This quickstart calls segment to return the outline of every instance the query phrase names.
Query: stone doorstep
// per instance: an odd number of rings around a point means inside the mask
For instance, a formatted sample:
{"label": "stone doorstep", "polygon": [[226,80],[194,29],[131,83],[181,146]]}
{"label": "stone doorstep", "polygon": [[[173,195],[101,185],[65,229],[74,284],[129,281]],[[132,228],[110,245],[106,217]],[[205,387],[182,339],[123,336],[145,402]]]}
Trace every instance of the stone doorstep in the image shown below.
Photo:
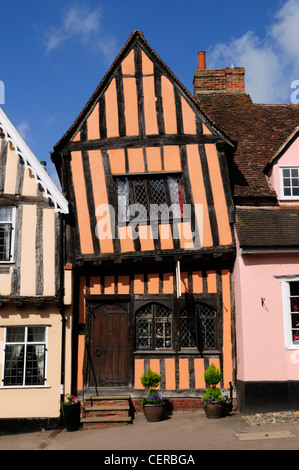
{"label": "stone doorstep", "polygon": [[86,414],[80,421],[83,426],[83,429],[89,429],[112,426],[117,426],[131,423],[133,419],[129,416],[130,406],[129,404],[122,404],[129,401],[131,396],[110,395],[108,396],[92,396],[86,398],[85,403],[91,402],[91,406],[83,407]]}

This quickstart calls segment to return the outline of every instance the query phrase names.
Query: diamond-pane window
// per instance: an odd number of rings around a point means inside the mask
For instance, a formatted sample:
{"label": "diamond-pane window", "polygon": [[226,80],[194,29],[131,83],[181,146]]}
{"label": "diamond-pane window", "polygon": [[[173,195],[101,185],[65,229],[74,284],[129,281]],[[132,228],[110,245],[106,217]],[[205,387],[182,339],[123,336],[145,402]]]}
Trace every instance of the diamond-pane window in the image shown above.
{"label": "diamond-pane window", "polygon": [[185,309],[181,312],[180,319],[180,324],[181,344],[181,348],[197,348],[197,328],[196,315],[194,311],[189,311]]}
{"label": "diamond-pane window", "polygon": [[160,304],[147,304],[147,305],[139,309],[136,314],[136,346],[139,350],[162,349],[167,349],[172,347],[172,313],[170,309]]}
{"label": "diamond-pane window", "polygon": [[167,176],[163,177],[159,176],[135,177],[130,177],[116,178],[116,188],[118,196],[118,208],[119,220],[122,222],[127,222],[138,216],[141,220],[146,220],[153,217],[156,220],[162,219],[163,220],[171,218],[180,218],[184,217],[184,203],[181,179],[177,176]]}
{"label": "diamond-pane window", "polygon": [[198,310],[200,322],[200,328],[201,340],[203,349],[217,349],[216,321],[216,312],[211,306],[202,303],[197,306]]}

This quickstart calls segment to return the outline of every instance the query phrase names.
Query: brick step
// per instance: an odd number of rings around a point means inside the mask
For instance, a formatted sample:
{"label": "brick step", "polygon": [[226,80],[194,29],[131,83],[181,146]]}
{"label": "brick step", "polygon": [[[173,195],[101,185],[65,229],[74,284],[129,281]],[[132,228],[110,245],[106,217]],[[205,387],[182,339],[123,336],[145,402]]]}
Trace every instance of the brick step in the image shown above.
{"label": "brick step", "polygon": [[110,396],[91,396],[86,398],[84,407],[85,415],[81,420],[83,430],[125,425],[131,423],[132,419],[130,415],[130,396],[108,395]]}

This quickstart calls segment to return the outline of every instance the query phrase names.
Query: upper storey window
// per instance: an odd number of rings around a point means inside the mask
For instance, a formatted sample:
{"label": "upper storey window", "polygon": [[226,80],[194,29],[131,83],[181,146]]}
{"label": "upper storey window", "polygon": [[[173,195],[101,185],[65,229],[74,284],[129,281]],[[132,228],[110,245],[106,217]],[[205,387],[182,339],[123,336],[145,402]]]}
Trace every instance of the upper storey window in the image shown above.
{"label": "upper storey window", "polygon": [[184,202],[182,185],[180,176],[160,176],[154,177],[147,177],[143,176],[130,178],[130,177],[117,178],[116,180],[118,199],[119,220],[122,222],[128,222],[133,218],[138,217],[142,220],[147,220],[151,218],[158,220],[162,220],[172,218],[180,218],[184,217]]}
{"label": "upper storey window", "polygon": [[14,223],[15,215],[15,208],[11,207],[0,207],[0,262],[8,262],[13,261]]}
{"label": "upper storey window", "polygon": [[299,199],[299,167],[281,167],[280,170],[281,192],[281,198],[286,199]]}

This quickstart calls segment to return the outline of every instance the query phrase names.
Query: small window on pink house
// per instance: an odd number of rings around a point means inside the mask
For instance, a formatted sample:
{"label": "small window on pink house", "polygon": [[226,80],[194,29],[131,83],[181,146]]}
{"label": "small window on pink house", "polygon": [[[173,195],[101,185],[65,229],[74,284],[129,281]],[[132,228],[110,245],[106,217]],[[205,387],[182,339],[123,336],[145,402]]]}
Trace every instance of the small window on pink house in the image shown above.
{"label": "small window on pink house", "polygon": [[299,199],[299,167],[280,167],[280,174],[281,196],[282,199]]}

